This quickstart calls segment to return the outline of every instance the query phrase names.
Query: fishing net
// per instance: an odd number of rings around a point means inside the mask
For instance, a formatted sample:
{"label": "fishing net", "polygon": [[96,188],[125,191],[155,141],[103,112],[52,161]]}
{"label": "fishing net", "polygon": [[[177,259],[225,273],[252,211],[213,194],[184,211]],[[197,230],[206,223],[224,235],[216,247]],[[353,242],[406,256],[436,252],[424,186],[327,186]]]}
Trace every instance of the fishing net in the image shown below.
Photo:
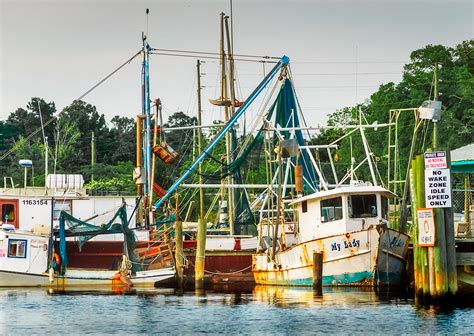
{"label": "fishing net", "polygon": [[129,224],[127,217],[126,206],[122,205],[116,212],[112,218],[106,223],[99,226],[82,221],[67,213],[62,211],[59,218],[59,231],[61,264],[61,273],[64,274],[68,261],[66,247],[66,236],[71,236],[78,237],[79,247],[80,252],[85,243],[97,235],[120,233],[124,235],[124,255],[132,261],[132,271],[136,272],[141,270],[139,262],[134,250],[136,243],[136,238],[134,232],[129,228]]}

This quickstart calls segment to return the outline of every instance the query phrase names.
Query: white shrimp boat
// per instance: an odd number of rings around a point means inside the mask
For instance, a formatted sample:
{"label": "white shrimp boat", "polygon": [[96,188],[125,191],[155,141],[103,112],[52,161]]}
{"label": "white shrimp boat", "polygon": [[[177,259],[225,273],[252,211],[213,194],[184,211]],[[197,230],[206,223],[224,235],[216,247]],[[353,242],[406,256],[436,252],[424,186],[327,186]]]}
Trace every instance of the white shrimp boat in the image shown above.
{"label": "white shrimp boat", "polygon": [[[252,268],[256,284],[275,285],[313,285],[313,253],[323,253],[322,284],[330,286],[344,285],[353,286],[386,286],[399,285],[404,273],[409,241],[409,236],[390,227],[388,198],[396,196],[379,184],[376,177],[376,164],[364,134],[362,124],[359,128],[366,155],[354,169],[355,158],[351,157],[351,168],[342,179],[338,179],[334,165],[331,159],[334,184],[332,189],[308,146],[299,146],[297,153],[307,153],[318,176],[320,183],[320,189],[303,196],[302,186],[297,191],[298,196],[288,201],[284,201],[282,193],[277,194],[277,207],[284,208],[285,202],[294,208],[284,210],[294,213],[289,221],[287,215],[276,215],[269,219],[267,224],[260,227],[260,252],[253,255]],[[355,171],[366,162],[369,166],[372,182],[365,182],[354,179]],[[285,143],[286,139],[282,136],[278,158],[281,173],[281,153],[285,153]],[[293,226],[293,243],[289,245],[286,230],[287,225]],[[274,233],[271,241],[264,241],[265,231]],[[296,186],[304,183],[296,180]],[[297,169],[295,165],[295,175],[298,179]],[[337,140],[329,146],[336,146]],[[294,156],[302,154],[290,154]]]}
{"label": "white shrimp boat", "polygon": [[[175,269],[171,254],[167,253],[164,257],[157,252],[153,256],[153,262],[140,261],[141,266],[146,265],[135,271],[131,264],[137,259],[126,257],[130,250],[125,245],[122,265],[117,265],[112,269],[82,268],[67,268],[66,229],[59,230],[59,241],[54,242],[52,234],[39,234],[15,229],[13,225],[3,224],[0,230],[0,287],[49,287],[62,289],[72,286],[90,287],[103,286],[153,287],[166,280],[175,277]],[[120,230],[113,228],[113,223],[105,231],[103,227],[97,227],[96,231],[87,231],[87,235],[96,235],[99,230],[104,234],[120,234]],[[122,229],[125,243],[130,229]],[[80,227],[83,235],[85,225]]]}
{"label": "white shrimp boat", "polygon": [[287,249],[277,252],[273,261],[266,252],[253,255],[253,271],[256,284],[287,285],[311,285],[313,277],[313,252],[323,253],[323,285],[350,285],[355,286],[398,285],[403,274],[409,239],[408,235],[389,228],[387,197],[391,196],[391,192],[379,186],[355,185],[320,192],[297,199],[292,203],[297,206],[298,222],[298,243]]}

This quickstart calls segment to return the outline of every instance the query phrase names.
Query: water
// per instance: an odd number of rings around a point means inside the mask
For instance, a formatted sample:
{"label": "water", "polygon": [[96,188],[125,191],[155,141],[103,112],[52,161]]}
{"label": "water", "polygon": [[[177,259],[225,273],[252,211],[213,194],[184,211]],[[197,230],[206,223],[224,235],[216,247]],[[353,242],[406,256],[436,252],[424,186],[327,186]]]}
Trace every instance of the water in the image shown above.
{"label": "water", "polygon": [[424,307],[417,306],[412,299],[377,293],[363,289],[325,288],[322,296],[316,296],[311,289],[259,286],[243,291],[207,291],[204,296],[197,296],[191,291],[178,296],[174,290],[162,289],[119,292],[78,291],[63,293],[51,293],[43,289],[0,289],[0,334],[85,334],[89,333],[148,334],[164,333],[175,334],[218,333],[241,334],[302,334],[325,333],[349,334],[360,333],[370,334],[433,333],[474,334],[474,307],[473,302],[448,308]]}

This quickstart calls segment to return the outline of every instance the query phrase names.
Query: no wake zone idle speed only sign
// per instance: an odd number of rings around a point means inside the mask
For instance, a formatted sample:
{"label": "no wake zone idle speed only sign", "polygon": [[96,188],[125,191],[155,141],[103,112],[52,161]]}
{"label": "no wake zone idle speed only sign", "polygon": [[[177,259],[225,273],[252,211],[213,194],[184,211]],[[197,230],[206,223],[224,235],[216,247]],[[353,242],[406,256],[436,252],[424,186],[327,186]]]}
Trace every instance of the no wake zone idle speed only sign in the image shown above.
{"label": "no wake zone idle speed only sign", "polygon": [[444,208],[451,207],[451,192],[450,169],[447,168],[446,152],[434,152],[432,153],[425,153],[425,201],[426,207],[433,208]]}

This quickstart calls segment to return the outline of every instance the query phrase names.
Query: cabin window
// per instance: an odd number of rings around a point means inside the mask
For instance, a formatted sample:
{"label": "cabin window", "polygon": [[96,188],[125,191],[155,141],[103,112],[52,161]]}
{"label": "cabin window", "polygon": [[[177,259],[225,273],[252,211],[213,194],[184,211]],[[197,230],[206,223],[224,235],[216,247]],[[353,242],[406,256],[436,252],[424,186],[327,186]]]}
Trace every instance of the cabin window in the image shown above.
{"label": "cabin window", "polygon": [[0,224],[11,224],[15,226],[16,227],[18,227],[18,200],[0,200]]}
{"label": "cabin window", "polygon": [[306,200],[302,202],[302,212],[305,213],[307,212],[307,202]]}
{"label": "cabin window", "polygon": [[376,195],[352,195],[348,197],[349,213],[349,218],[362,218],[377,217],[377,206]]}
{"label": "cabin window", "polygon": [[342,219],[343,218],[342,205],[342,198],[340,197],[336,197],[338,198],[334,198],[323,200],[322,200],[320,204],[321,206],[321,220],[323,223]]}
{"label": "cabin window", "polygon": [[8,257],[11,258],[26,258],[26,254],[27,240],[13,239],[9,239],[8,252]]}
{"label": "cabin window", "polygon": [[14,204],[6,203],[7,204],[2,204],[2,222],[5,223],[11,223],[15,222],[15,208]]}
{"label": "cabin window", "polygon": [[388,221],[389,219],[389,206],[387,197],[383,197],[382,195],[381,199],[382,211],[382,218]]}
{"label": "cabin window", "polygon": [[54,220],[58,220],[60,215],[60,212],[63,211],[69,214],[72,214],[72,201],[70,200],[58,200],[54,202],[54,207],[53,212]]}

